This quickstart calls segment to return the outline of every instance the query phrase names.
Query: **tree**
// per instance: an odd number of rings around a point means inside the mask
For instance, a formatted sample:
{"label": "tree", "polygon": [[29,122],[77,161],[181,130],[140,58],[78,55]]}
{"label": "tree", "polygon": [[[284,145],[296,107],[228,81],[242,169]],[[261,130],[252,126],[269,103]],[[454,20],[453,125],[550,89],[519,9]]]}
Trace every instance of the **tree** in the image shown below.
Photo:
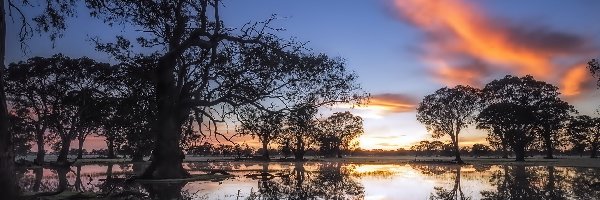
{"label": "tree", "polygon": [[[535,120],[529,120],[533,125],[533,129],[525,129],[533,133],[522,133],[526,139],[532,136],[538,137],[544,145],[548,158],[552,157],[552,152],[557,144],[563,141],[563,138],[559,135],[562,128],[570,113],[574,111],[572,107],[560,99],[560,94],[556,86],[540,81],[536,80],[530,75],[519,77],[508,75],[503,78],[492,81],[485,86],[483,90],[485,106],[500,104],[511,108],[520,107],[525,108],[531,112]],[[505,127],[499,127],[489,126],[484,129],[490,130],[490,134],[497,135],[493,137],[489,139],[511,140],[501,137],[508,135],[504,133],[500,131],[506,131]],[[512,151],[521,151],[514,149]]]}
{"label": "tree", "polygon": [[453,88],[449,88],[445,87],[438,90],[432,94],[426,96],[417,108],[417,120],[424,124],[429,132],[431,132],[434,138],[439,138],[448,135],[451,139],[453,146],[454,144],[455,161],[462,163],[459,150],[459,135],[462,129],[467,127],[473,120],[476,111],[480,108],[479,103],[480,101],[479,90],[468,86],[459,85]]}
{"label": "tree", "polygon": [[329,154],[337,155],[338,159],[342,157],[341,150],[348,150],[353,145],[350,143],[364,133],[363,125],[363,121],[361,117],[352,115],[349,111],[345,112],[339,112],[335,113],[318,124],[319,129],[321,134],[317,136],[321,147],[326,149],[326,155]]}
{"label": "tree", "polygon": [[569,139],[572,143],[572,145],[576,146],[580,145],[586,147],[590,150],[591,155],[592,159],[597,157],[597,153],[600,147],[600,118],[595,118],[585,115],[581,115],[573,118],[568,125],[568,135]]}
{"label": "tree", "polygon": [[22,115],[24,122],[30,126],[34,127],[35,137],[35,141],[37,148],[37,154],[34,162],[39,165],[44,164],[45,146],[47,139],[46,132],[48,129],[48,115],[52,112],[51,103],[55,100],[50,93],[53,82],[52,77],[53,72],[47,66],[46,60],[39,58],[33,58],[26,62],[23,62],[10,64],[6,70],[6,75],[5,79],[6,85],[6,93],[12,107],[28,114]]}
{"label": "tree", "polygon": [[307,149],[311,146],[315,139],[318,134],[317,123],[315,116],[317,112],[317,107],[313,103],[309,102],[309,103],[300,104],[292,108],[287,120],[287,129],[286,136],[283,137],[284,140],[289,140],[293,145],[291,149],[293,153],[296,160],[303,160]]}
{"label": "tree", "polygon": [[471,149],[471,154],[472,152],[473,156],[483,156],[487,155],[491,152],[491,148],[489,146],[482,144],[474,144]]}
{"label": "tree", "polygon": [[491,131],[490,134],[501,134],[501,138],[505,139],[507,143],[515,153],[516,157],[516,161],[524,161],[525,155],[525,150],[531,143],[535,137],[533,129],[535,128],[535,121],[537,120],[532,108],[511,103],[497,103],[489,106],[480,112],[479,116],[477,118],[477,128],[487,130],[498,130],[496,131]]}
{"label": "tree", "polygon": [[241,125],[236,132],[242,135],[250,135],[253,137],[257,137],[262,144],[262,151],[263,159],[269,160],[269,143],[273,140],[278,138],[283,132],[283,125],[285,117],[283,113],[279,112],[267,112],[256,109],[248,109],[244,110],[241,114],[237,115],[240,120]]}
{"label": "tree", "polygon": [[566,138],[562,131],[570,118],[570,114],[575,112],[574,108],[566,102],[561,100],[558,96],[558,88],[555,87],[555,93],[550,96],[550,98],[546,98],[537,105],[539,107],[536,114],[538,119],[537,134],[540,138],[546,154],[545,158],[549,159],[553,159],[553,152],[556,148],[557,145],[561,145],[566,142]]}

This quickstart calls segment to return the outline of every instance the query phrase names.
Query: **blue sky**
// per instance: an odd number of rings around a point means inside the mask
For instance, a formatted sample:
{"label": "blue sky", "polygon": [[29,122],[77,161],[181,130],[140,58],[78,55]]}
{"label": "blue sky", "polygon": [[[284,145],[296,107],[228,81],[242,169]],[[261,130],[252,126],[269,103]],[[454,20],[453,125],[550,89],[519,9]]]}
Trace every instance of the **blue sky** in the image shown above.
{"label": "blue sky", "polygon": [[[440,87],[466,83],[483,83],[509,74],[522,75],[536,70],[515,64],[521,61],[503,63],[501,58],[468,50],[475,43],[457,33],[458,29],[448,15],[461,15],[473,33],[495,33],[491,35],[475,35],[478,39],[496,36],[510,38],[505,52],[516,49],[535,52],[544,51],[544,48],[557,48],[547,52],[534,54],[548,60],[552,67],[540,66],[546,70],[539,78],[559,86],[568,81],[566,77],[573,70],[573,78],[583,79],[575,72],[576,64],[600,56],[600,25],[596,22],[600,17],[600,1],[590,0],[532,0],[526,1],[512,0],[494,1],[490,0],[474,1],[464,0],[460,1],[366,0],[334,0],[322,1],[316,0],[294,1],[268,0],[238,1],[225,1],[225,8],[221,9],[226,26],[237,27],[249,21],[261,21],[276,13],[279,19],[272,26],[286,28],[280,35],[285,38],[293,37],[300,41],[309,41],[308,46],[316,52],[320,52],[345,59],[349,68],[360,76],[359,80],[364,89],[372,94],[378,104],[354,112],[365,117],[365,135],[361,137],[361,146],[365,148],[382,148],[391,149],[408,146],[418,140],[429,139],[425,128],[416,121],[415,112],[410,109],[399,109],[398,104],[415,104],[425,95],[433,92]],[[95,51],[89,38],[96,37],[108,42],[116,35],[133,36],[137,34],[135,27],[107,26],[100,21],[89,17],[85,8],[79,8],[79,16],[68,20],[69,27],[63,37],[52,43],[43,35],[34,37],[27,41],[26,55],[21,51],[16,37],[19,24],[9,23],[7,41],[7,62],[13,62],[36,56],[48,56],[58,52],[73,57],[87,56],[105,62],[113,62],[109,56]],[[589,77],[583,81],[575,81],[574,86],[580,93],[563,97],[576,106],[581,113],[590,114],[598,107],[599,93]],[[470,129],[462,134],[466,145],[483,141],[484,133]],[[428,4],[441,4],[443,12],[432,12]],[[560,36],[575,38],[562,43],[552,39]],[[571,48],[565,48],[580,40],[584,43]],[[462,47],[458,50],[448,47],[447,43]],[[462,67],[473,62],[482,66]],[[37,10],[31,9],[25,12],[32,16]],[[447,66],[449,71],[442,71],[442,66]],[[423,13],[410,13],[416,9]],[[492,44],[485,47],[497,48]],[[459,72],[460,76],[450,76]],[[529,47],[537,44],[541,47]]]}

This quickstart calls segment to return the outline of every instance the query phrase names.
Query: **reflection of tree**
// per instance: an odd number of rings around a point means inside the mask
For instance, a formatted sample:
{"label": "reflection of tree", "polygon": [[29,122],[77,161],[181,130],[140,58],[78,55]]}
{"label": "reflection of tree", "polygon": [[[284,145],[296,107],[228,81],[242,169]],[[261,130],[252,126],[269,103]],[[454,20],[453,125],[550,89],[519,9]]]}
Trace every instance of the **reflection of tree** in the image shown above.
{"label": "reflection of tree", "polygon": [[258,192],[251,195],[250,199],[312,199],[316,198],[323,199],[359,199],[364,198],[364,189],[362,185],[351,177],[349,170],[345,169],[340,163],[327,163],[320,166],[317,172],[306,171],[302,162],[297,162],[292,170],[286,172],[273,177],[272,179],[264,178],[259,179],[259,188]]}
{"label": "reflection of tree", "polygon": [[504,166],[502,171],[495,172],[490,181],[496,187],[496,191],[485,191],[481,192],[484,198],[489,200],[502,199],[567,199],[566,184],[567,183],[560,181],[566,178],[552,166],[543,168],[541,167],[526,167],[522,165],[517,165],[515,166]]}
{"label": "reflection of tree", "polygon": [[449,189],[442,187],[435,187],[435,192],[430,195],[429,199],[434,200],[470,200],[471,198],[466,196],[462,190],[461,185],[461,166],[459,165],[446,166],[440,165],[411,165],[411,167],[420,171],[424,174],[435,175],[440,175],[454,170],[455,177],[454,175],[454,181],[453,188]]}
{"label": "reflection of tree", "polygon": [[594,186],[594,185],[600,183],[600,169],[596,168],[575,168],[575,174],[577,174],[573,177],[572,184],[572,189],[574,196],[578,199],[595,199],[600,197],[600,186]]}

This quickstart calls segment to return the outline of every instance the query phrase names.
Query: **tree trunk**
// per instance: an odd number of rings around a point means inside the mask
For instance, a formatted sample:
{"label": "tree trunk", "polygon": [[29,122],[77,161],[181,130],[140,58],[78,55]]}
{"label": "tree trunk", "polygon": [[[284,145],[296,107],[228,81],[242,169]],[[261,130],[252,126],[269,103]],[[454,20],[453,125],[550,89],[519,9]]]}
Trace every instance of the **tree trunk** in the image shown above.
{"label": "tree trunk", "polygon": [[84,137],[78,137],[78,153],[77,157],[78,159],[82,159],[83,153],[83,147],[85,139]]}
{"label": "tree trunk", "polygon": [[264,136],[266,137],[263,137],[262,141],[263,155],[264,160],[270,160],[269,152],[268,147],[269,140],[268,136]]}
{"label": "tree trunk", "polygon": [[591,156],[589,157],[593,158],[597,158],[597,154],[598,148],[596,145],[592,145],[591,150]]}
{"label": "tree trunk", "polygon": [[303,140],[301,136],[296,136],[296,148],[294,152],[294,156],[296,160],[302,160],[304,159],[303,155],[304,157],[305,152]]}
{"label": "tree trunk", "polygon": [[550,136],[548,136],[544,138],[544,143],[546,154],[545,159],[553,159],[553,150],[554,150],[553,146],[553,142]]}
{"label": "tree trunk", "polygon": [[335,146],[335,150],[338,158],[342,158],[342,154],[340,146],[341,144],[341,142],[336,142]]}
{"label": "tree trunk", "polygon": [[107,149],[108,153],[107,158],[112,159],[116,158],[116,156],[114,152],[114,142],[112,138],[110,139],[107,138]]}
{"label": "tree trunk", "polygon": [[156,89],[157,101],[157,114],[158,118],[153,127],[156,131],[156,140],[153,152],[153,160],[142,176],[142,178],[151,179],[162,179],[185,178],[190,176],[182,166],[184,156],[179,145],[179,141],[181,132],[181,121],[179,120],[180,114],[184,114],[187,116],[188,113],[181,113],[183,107],[178,104],[179,100],[179,95],[175,86],[173,73],[176,63],[176,55],[168,54],[158,62],[158,68],[156,72],[157,82]]}
{"label": "tree trunk", "polygon": [[453,141],[454,145],[453,143],[455,154],[455,161],[460,164],[463,164],[464,163],[461,158],[460,153],[460,149],[458,143],[458,136],[454,142]]}
{"label": "tree trunk", "polygon": [[525,151],[524,147],[517,147],[519,148],[515,148],[514,153],[515,151],[516,161],[522,162],[520,161],[525,161]]}
{"label": "tree trunk", "polygon": [[145,161],[143,159],[143,155],[141,153],[135,152],[134,153],[132,156],[132,162],[141,162]]}
{"label": "tree trunk", "polygon": [[35,164],[39,165],[43,165],[45,157],[45,151],[44,131],[42,130],[40,130],[36,132],[36,138],[37,152],[36,157],[34,161]]}
{"label": "tree trunk", "polygon": [[68,156],[70,147],[70,143],[71,139],[69,138],[61,138],[61,147],[57,160],[57,164],[63,166],[69,165],[68,164]]}
{"label": "tree trunk", "polygon": [[5,68],[4,64],[5,60],[6,21],[4,1],[0,1],[0,193],[4,199],[16,199],[19,195],[19,188],[17,184],[15,171],[14,170],[14,152],[12,140],[13,137],[11,132],[9,132],[9,120],[4,86],[4,70]]}

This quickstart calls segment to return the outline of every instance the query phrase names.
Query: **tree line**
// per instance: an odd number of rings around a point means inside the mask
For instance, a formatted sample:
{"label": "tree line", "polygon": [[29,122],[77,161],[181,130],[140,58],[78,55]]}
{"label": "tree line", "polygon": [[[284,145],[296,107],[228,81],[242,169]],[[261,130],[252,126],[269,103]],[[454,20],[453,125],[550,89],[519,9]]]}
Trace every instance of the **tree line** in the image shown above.
{"label": "tree line", "polygon": [[459,133],[470,125],[474,125],[478,129],[488,132],[486,139],[493,148],[503,152],[503,157],[507,158],[509,150],[513,152],[517,161],[524,161],[527,149],[534,148],[543,149],[546,158],[554,158],[553,152],[560,147],[569,146],[580,151],[589,151],[592,158],[596,158],[600,141],[600,118],[578,114],[574,107],[561,99],[558,87],[548,83],[540,81],[529,75],[521,77],[508,75],[503,78],[491,81],[481,89],[460,85],[450,88],[444,87],[425,97],[417,108],[417,119],[424,124],[435,139],[449,135],[456,162],[461,162],[459,143]]}

